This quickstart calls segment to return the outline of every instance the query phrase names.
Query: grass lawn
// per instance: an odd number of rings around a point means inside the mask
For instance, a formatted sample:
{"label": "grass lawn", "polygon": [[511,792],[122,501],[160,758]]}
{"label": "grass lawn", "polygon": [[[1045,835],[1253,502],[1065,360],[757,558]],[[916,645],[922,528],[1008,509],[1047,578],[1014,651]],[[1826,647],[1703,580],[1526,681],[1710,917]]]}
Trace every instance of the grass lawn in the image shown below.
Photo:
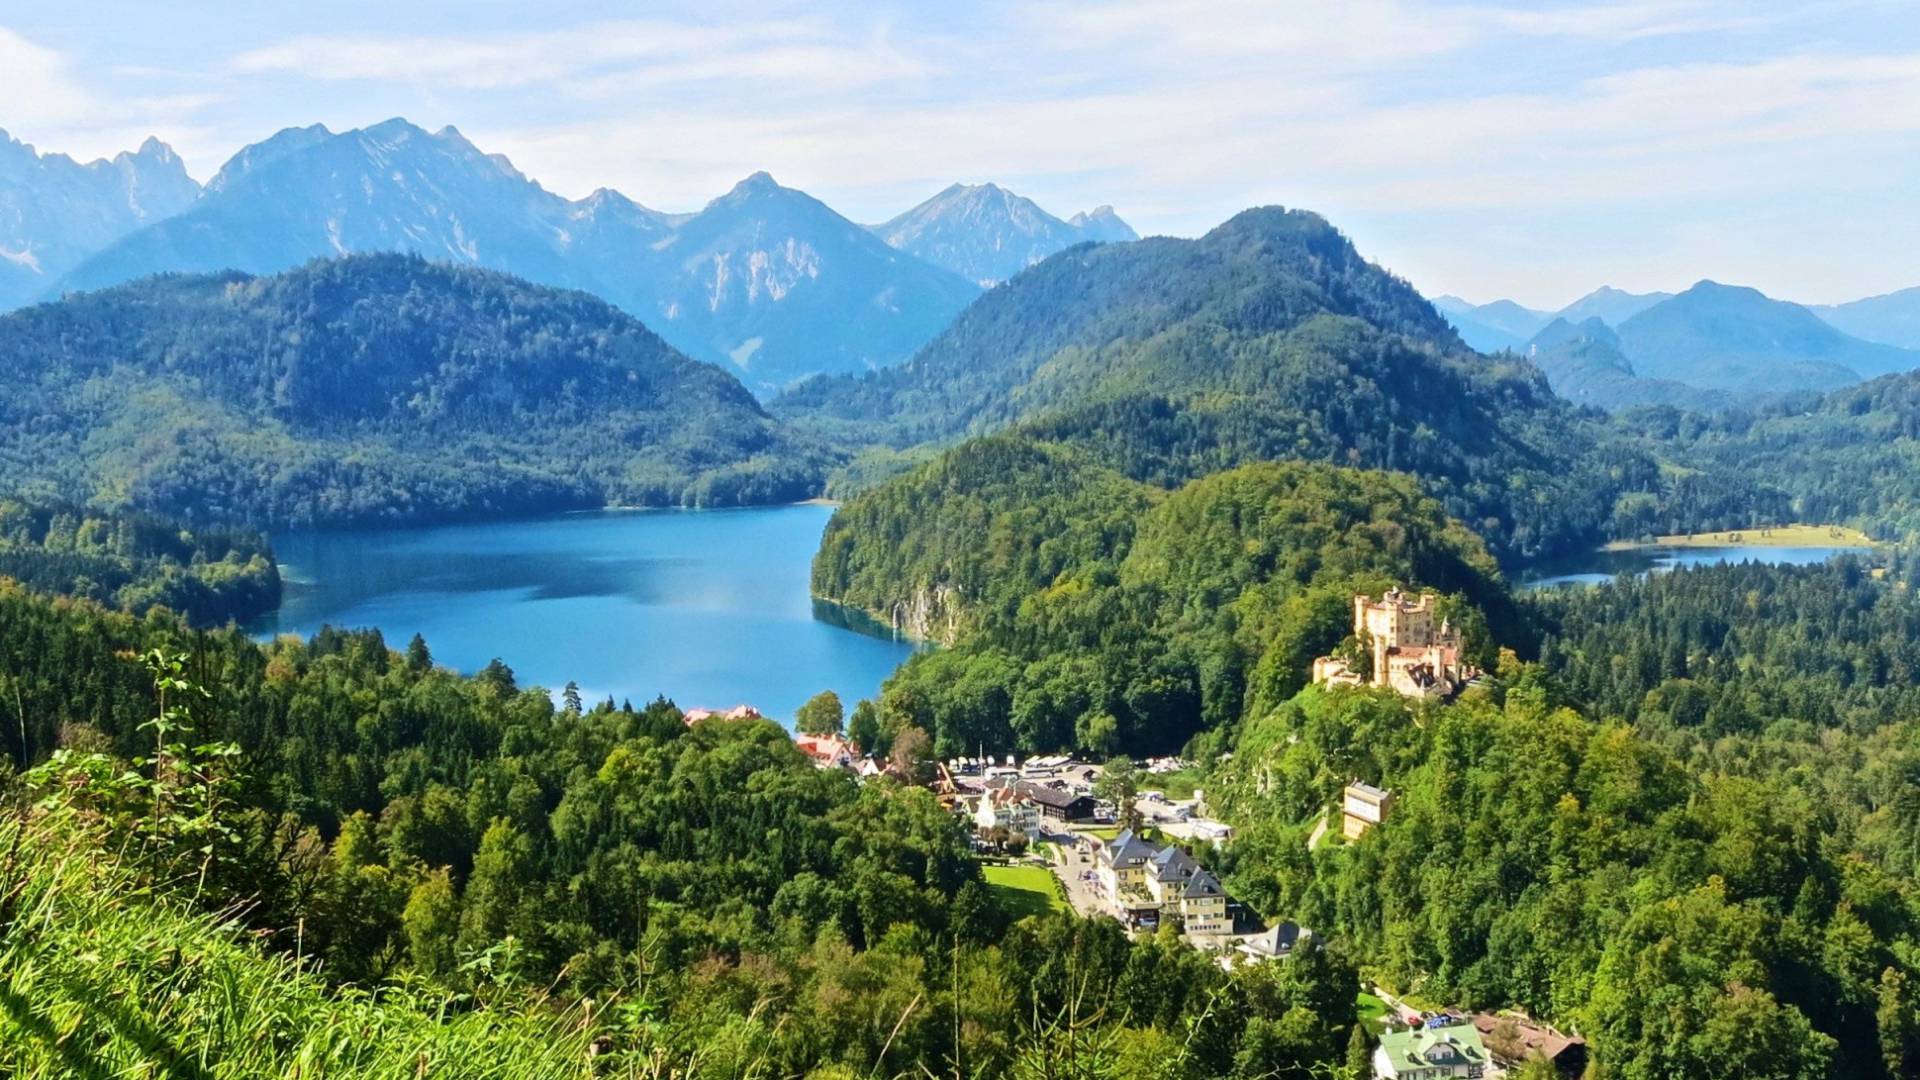
{"label": "grass lawn", "polygon": [[1052,871],[1043,867],[987,865],[983,869],[985,879],[994,896],[1016,919],[1053,910],[1065,910],[1066,903]]}
{"label": "grass lawn", "polygon": [[1387,1004],[1375,995],[1362,991],[1357,995],[1356,1002],[1357,1019],[1377,1035],[1384,1027],[1389,1013]]}
{"label": "grass lawn", "polygon": [[1159,774],[1143,774],[1138,782],[1142,791],[1159,790],[1168,801],[1181,801],[1191,798],[1195,789],[1204,783],[1204,773],[1196,765],[1172,772]]}
{"label": "grass lawn", "polygon": [[1117,837],[1119,830],[1118,826],[1097,826],[1076,830],[1082,834],[1092,836],[1103,842],[1112,840]]}
{"label": "grass lawn", "polygon": [[[1878,547],[1878,543],[1859,530],[1842,526],[1805,524],[1795,524],[1721,532],[1669,535],[1656,537],[1655,545],[1671,547],[1720,547],[1737,544],[1790,548],[1795,547]],[[1627,550],[1642,546],[1630,541],[1615,541],[1607,545],[1608,550]]]}

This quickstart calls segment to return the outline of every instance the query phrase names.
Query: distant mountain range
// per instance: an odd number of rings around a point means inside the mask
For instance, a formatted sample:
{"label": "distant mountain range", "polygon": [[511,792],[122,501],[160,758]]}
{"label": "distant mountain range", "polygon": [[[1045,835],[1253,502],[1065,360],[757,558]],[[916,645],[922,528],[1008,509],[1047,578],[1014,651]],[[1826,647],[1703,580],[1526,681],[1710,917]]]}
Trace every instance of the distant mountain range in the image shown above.
{"label": "distant mountain range", "polygon": [[1750,395],[1756,391],[1825,390],[1920,366],[1920,353],[1860,340],[1840,332],[1799,305],[1773,300],[1750,288],[1705,281],[1630,318],[1617,327],[1622,350],[1642,377],[1671,379],[1693,386]]}
{"label": "distant mountain range", "polygon": [[1431,300],[1434,307],[1441,312],[1469,346],[1480,352],[1492,353],[1517,348],[1553,318],[1552,314],[1526,308],[1510,300],[1500,300],[1478,306],[1456,296],[1443,295]]}
{"label": "distant mountain range", "polygon": [[1838,305],[1810,306],[1809,310],[1842,331],[1865,340],[1910,349],[1920,349],[1920,285],[1893,293]]}
{"label": "distant mountain range", "polygon": [[992,184],[965,185],[957,183],[888,222],[870,227],[890,245],[986,286],[993,286],[1062,249],[1085,241],[1132,241],[1139,236],[1106,205],[1064,221],[1048,213],[1031,200]]}
{"label": "distant mountain range", "polygon": [[1920,351],[1853,336],[1838,327],[1843,321],[1885,337],[1897,337],[1906,318],[1920,328],[1920,288],[1834,308],[1814,309],[1769,298],[1754,289],[1704,281],[1679,294],[1634,294],[1603,287],[1556,313],[1537,312],[1506,300],[1478,306],[1447,295],[1433,301],[1469,344],[1483,352],[1510,350],[1527,355],[1546,372],[1557,391],[1572,400],[1613,410],[1655,403],[1707,410],[1760,402],[1785,393],[1828,390],[1920,366]]}
{"label": "distant mountain range", "polygon": [[1532,339],[1526,353],[1547,377],[1555,392],[1574,403],[1615,410],[1651,405],[1670,405],[1702,412],[1715,412],[1728,406],[1734,397],[1726,392],[1695,387],[1669,379],[1641,377],[1623,351],[1619,334],[1601,318],[1593,315],[1577,324],[1558,316]]}
{"label": "distant mountain range", "polygon": [[1555,316],[1577,325],[1596,318],[1607,326],[1616,327],[1642,312],[1671,298],[1673,294],[1665,292],[1638,294],[1603,286],[1557,312]]}
{"label": "distant mountain range", "polygon": [[1668,293],[1634,294],[1604,286],[1556,312],[1535,310],[1505,299],[1478,306],[1451,294],[1437,297],[1432,302],[1447,318],[1470,347],[1482,352],[1496,352],[1505,349],[1518,350],[1555,319],[1563,319],[1574,326],[1596,317],[1608,326],[1616,326],[1636,314],[1670,297]]}
{"label": "distant mountain range", "polygon": [[151,138],[136,151],[82,165],[64,154],[41,154],[0,130],[0,311],[30,301],[91,253],[140,226],[177,214],[193,203],[201,190],[171,149]]}
{"label": "distant mountain range", "polygon": [[988,283],[1073,242],[1134,238],[1133,232],[1106,207],[1063,222],[1026,200],[991,185],[959,190],[999,196],[1001,211],[938,198],[908,213],[887,237],[853,223],[820,202],[759,172],[695,214],[661,213],[606,188],[576,202],[547,191],[501,156],[486,154],[451,127],[433,133],[399,119],[338,134],[321,125],[288,129],[238,152],[202,190],[168,149],[152,140],[138,153],[84,167],[10,143],[0,146],[0,309],[164,272],[280,272],[315,258],[362,252],[395,251],[510,272],[533,282],[588,290],[639,317],[683,353],[734,368],[755,390],[766,394],[810,374],[869,370],[901,361],[943,328]]}

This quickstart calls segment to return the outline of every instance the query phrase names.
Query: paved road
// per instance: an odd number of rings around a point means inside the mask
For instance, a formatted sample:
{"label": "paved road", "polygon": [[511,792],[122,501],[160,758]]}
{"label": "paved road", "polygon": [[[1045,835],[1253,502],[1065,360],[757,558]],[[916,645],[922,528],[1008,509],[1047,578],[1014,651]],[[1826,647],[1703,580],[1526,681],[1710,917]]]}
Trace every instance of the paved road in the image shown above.
{"label": "paved road", "polygon": [[1096,876],[1091,877],[1095,864],[1088,848],[1075,837],[1070,841],[1063,840],[1055,846],[1058,857],[1053,869],[1064,886],[1069,902],[1077,912],[1085,916],[1109,914],[1103,887]]}

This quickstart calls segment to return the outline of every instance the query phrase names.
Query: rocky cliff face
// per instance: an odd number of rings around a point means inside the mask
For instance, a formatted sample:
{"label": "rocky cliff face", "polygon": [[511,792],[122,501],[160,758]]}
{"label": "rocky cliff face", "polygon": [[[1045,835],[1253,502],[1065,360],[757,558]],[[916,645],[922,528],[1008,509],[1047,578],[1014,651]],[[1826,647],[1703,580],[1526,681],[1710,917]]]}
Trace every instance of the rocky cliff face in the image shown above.
{"label": "rocky cliff face", "polygon": [[961,591],[953,585],[940,584],[921,587],[894,603],[887,611],[872,613],[898,632],[919,640],[929,641],[945,646],[951,646],[958,641],[968,620]]}
{"label": "rocky cliff face", "polygon": [[150,137],[135,151],[83,164],[61,153],[42,154],[0,130],[0,309],[16,306],[36,297],[83,259],[141,226],[179,214],[197,199],[201,191],[171,147]]}

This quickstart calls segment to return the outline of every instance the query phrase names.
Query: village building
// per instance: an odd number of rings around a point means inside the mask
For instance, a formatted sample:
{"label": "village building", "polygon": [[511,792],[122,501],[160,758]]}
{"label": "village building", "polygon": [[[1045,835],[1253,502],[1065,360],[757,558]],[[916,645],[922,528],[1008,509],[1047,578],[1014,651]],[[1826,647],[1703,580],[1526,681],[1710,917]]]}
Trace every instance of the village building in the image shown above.
{"label": "village building", "polygon": [[1177,845],[1155,846],[1127,828],[1100,848],[1096,857],[1096,873],[1115,912],[1123,921],[1138,925],[1178,916],[1188,935],[1218,935],[1230,932],[1232,921],[1227,910],[1227,895],[1219,880]]}
{"label": "village building", "polygon": [[1545,1060],[1551,1063],[1559,1075],[1571,1078],[1583,1075],[1587,1065],[1587,1045],[1578,1037],[1564,1034],[1549,1026],[1519,1015],[1479,1013],[1472,1016],[1472,1022],[1494,1062],[1505,1069],[1516,1069],[1529,1060]]}
{"label": "village building", "polygon": [[1237,950],[1254,961],[1259,961],[1288,958],[1311,937],[1311,933],[1290,920],[1282,920],[1265,930],[1241,940]]}
{"label": "village building", "polygon": [[1342,836],[1348,840],[1357,840],[1373,827],[1383,823],[1391,811],[1394,796],[1391,792],[1356,780],[1344,789],[1342,801]]}
{"label": "village building", "polygon": [[1373,1058],[1375,1080],[1440,1080],[1444,1078],[1463,1078],[1476,1080],[1487,1075],[1490,1059],[1478,1031],[1471,1025],[1461,1024],[1441,1027],[1421,1027],[1413,1030],[1383,1033]]}
{"label": "village building", "polygon": [[1015,786],[1001,786],[988,789],[980,795],[974,817],[976,831],[983,832],[998,828],[1035,838],[1040,832],[1040,813],[1033,800]]}
{"label": "village building", "polygon": [[830,735],[795,735],[794,744],[820,768],[833,768],[854,769],[859,757],[852,745],[839,737]]}
{"label": "village building", "polygon": [[1040,814],[1044,819],[1061,824],[1086,821],[1094,818],[1097,802],[1090,794],[1075,792],[1051,785],[1022,780],[1013,786],[1039,807]]}
{"label": "village building", "polygon": [[1429,592],[1413,597],[1397,589],[1389,589],[1378,601],[1362,593],[1354,597],[1353,635],[1370,649],[1370,669],[1357,671],[1346,658],[1326,656],[1313,661],[1312,678],[1316,684],[1332,687],[1369,685],[1390,688],[1405,696],[1424,699],[1449,699],[1482,673],[1463,660],[1460,632],[1445,619],[1435,622],[1437,599]]}

